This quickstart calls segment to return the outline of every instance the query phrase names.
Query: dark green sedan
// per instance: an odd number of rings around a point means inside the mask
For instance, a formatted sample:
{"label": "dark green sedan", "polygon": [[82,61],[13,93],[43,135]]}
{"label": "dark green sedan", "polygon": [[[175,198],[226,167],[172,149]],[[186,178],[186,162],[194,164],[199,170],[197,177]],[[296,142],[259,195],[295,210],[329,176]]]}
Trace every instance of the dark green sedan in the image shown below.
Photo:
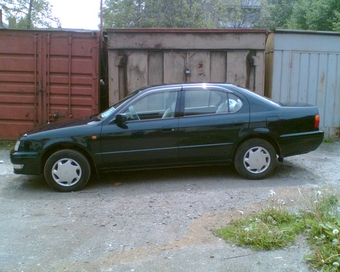
{"label": "dark green sedan", "polygon": [[100,114],[81,120],[75,120],[65,123],[47,125],[29,132],[19,139],[11,153],[11,160],[16,174],[44,174],[46,180],[51,187],[59,191],[68,192],[82,189],[90,179],[91,173],[120,170],[170,167],[215,164],[233,164],[239,173],[247,179],[262,179],[269,176],[280,161],[289,156],[306,153],[315,150],[322,142],[324,133],[319,128],[320,117],[316,106],[296,103],[279,104],[249,91],[231,84],[196,83],[194,84],[178,84],[154,86],[138,90]]}

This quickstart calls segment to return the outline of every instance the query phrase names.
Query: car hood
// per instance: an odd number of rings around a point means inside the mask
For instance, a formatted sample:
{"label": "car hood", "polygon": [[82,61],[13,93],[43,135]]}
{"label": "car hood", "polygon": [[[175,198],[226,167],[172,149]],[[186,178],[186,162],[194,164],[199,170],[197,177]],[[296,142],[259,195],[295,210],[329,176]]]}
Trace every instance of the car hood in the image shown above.
{"label": "car hood", "polygon": [[50,123],[45,125],[39,126],[27,132],[25,135],[26,136],[34,134],[41,132],[49,131],[63,128],[74,127],[79,126],[90,123],[94,122],[96,121],[91,121],[90,118],[86,117],[88,118],[79,119],[75,119],[63,122]]}

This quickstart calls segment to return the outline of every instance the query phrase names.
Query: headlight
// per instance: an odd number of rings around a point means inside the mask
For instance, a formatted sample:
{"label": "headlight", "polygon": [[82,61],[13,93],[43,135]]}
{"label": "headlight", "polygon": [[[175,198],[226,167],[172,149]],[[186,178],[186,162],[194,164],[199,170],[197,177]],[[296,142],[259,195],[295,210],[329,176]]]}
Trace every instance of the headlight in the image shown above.
{"label": "headlight", "polygon": [[14,151],[18,151],[19,149],[20,144],[20,140],[17,140],[16,145],[15,143]]}

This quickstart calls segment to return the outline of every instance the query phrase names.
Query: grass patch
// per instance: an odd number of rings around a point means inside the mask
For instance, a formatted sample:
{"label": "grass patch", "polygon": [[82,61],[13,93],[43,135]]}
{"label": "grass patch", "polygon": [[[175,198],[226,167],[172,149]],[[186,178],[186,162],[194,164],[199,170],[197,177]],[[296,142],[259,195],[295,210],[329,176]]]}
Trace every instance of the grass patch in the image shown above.
{"label": "grass patch", "polygon": [[262,211],[258,214],[244,219],[237,219],[232,221],[229,226],[218,230],[214,233],[229,242],[242,246],[248,246],[256,250],[266,250],[282,248],[295,241],[296,235],[303,230],[303,220],[297,216],[282,210],[278,210],[274,208],[270,208]]}
{"label": "grass patch", "polygon": [[1,140],[0,141],[0,148],[2,148],[10,150],[15,146],[15,141]]}
{"label": "grass patch", "polygon": [[326,138],[322,141],[325,143],[330,144],[334,142],[334,140],[330,138]]}
{"label": "grass patch", "polygon": [[327,271],[340,271],[340,217],[339,195],[332,194],[323,196],[320,192],[317,198],[312,204],[309,209],[304,210],[303,215],[305,223],[305,227],[313,253],[306,256],[306,260],[315,268]]}
{"label": "grass patch", "polygon": [[247,246],[255,250],[269,250],[282,248],[295,241],[297,234],[303,234],[307,239],[313,252],[305,256],[305,258],[312,268],[324,271],[340,271],[340,196],[333,194],[323,195],[319,190],[316,195],[311,199],[309,204],[297,214],[291,213],[286,210],[283,204],[279,205],[275,204],[270,206],[256,214],[250,216],[243,219],[235,219],[231,221],[229,225],[213,232],[218,236],[230,243],[242,246]]}

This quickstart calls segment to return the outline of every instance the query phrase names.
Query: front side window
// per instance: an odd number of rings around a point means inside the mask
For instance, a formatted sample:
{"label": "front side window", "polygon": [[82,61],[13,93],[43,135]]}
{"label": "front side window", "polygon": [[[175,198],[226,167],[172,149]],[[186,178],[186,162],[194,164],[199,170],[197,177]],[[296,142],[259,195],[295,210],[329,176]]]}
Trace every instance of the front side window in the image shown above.
{"label": "front side window", "polygon": [[175,116],[175,109],[177,98],[178,91],[174,91],[168,90],[169,91],[157,92],[152,92],[144,96],[131,104],[124,112],[129,120],[145,120],[149,119],[172,118]]}

